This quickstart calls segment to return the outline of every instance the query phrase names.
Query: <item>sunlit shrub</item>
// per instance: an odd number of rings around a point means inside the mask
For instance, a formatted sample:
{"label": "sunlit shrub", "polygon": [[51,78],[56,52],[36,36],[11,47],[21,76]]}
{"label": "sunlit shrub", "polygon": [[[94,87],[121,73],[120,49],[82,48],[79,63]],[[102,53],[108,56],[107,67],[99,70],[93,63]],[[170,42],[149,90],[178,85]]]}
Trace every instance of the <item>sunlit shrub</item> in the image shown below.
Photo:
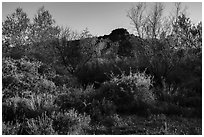
{"label": "sunlit shrub", "polygon": [[84,114],[80,114],[74,109],[72,109],[68,111],[63,113],[61,112],[56,113],[58,112],[52,114],[53,122],[53,126],[56,132],[61,135],[74,134],[74,135],[81,134],[85,134],[86,129],[90,128],[89,127],[89,124],[91,120],[89,115]]}
{"label": "sunlit shrub", "polygon": [[111,75],[111,80],[107,82],[104,83],[100,90],[102,96],[106,96],[107,98],[108,99],[113,101],[119,109],[125,110],[132,109],[137,106],[138,107],[143,104],[153,104],[155,100],[155,97],[153,93],[150,89],[150,88],[152,85],[152,80],[150,76],[148,76],[144,73],[133,73],[131,71],[129,75],[126,75],[123,73],[124,74],[117,76]]}
{"label": "sunlit shrub", "polygon": [[[38,73],[38,71],[39,67],[43,65],[41,62],[35,61],[31,61],[26,58],[22,58],[18,60],[14,60],[9,58],[3,58],[3,67],[2,65],[3,70],[3,74],[2,81],[4,93],[4,97],[13,97],[18,96],[23,97],[24,92],[31,91],[35,93],[51,93],[55,92],[56,88],[55,84],[50,80],[47,79],[50,77],[50,74],[44,74],[42,75]],[[8,93],[6,91],[12,91]]]}
{"label": "sunlit shrub", "polygon": [[32,73],[33,74],[37,74],[38,72],[38,68],[43,64],[41,62],[35,61],[30,61],[27,59],[23,58],[19,60],[17,60],[17,65],[16,63],[17,66],[19,71],[23,71]]}
{"label": "sunlit shrub", "polygon": [[14,124],[10,122],[4,123],[6,122],[2,122],[2,135],[17,135],[19,132],[21,128],[21,124],[17,122]]}
{"label": "sunlit shrub", "polygon": [[53,122],[52,118],[50,118],[45,114],[41,115],[43,116],[36,118],[38,119],[28,119],[26,123],[28,125],[26,125],[28,129],[27,129],[29,134],[32,135],[53,135],[57,134],[53,128]]}
{"label": "sunlit shrub", "polygon": [[2,118],[3,118],[2,120],[6,122],[9,121],[13,121],[18,120],[22,121],[27,114],[32,111],[34,116],[35,115],[38,113],[32,110],[28,110],[30,109],[30,107],[27,103],[26,99],[20,98],[21,97],[16,97],[14,98],[10,98],[5,101],[7,102],[3,102],[2,107]]}
{"label": "sunlit shrub", "polygon": [[2,73],[3,77],[6,76],[13,74],[17,71],[17,67],[15,61],[13,59],[9,58],[2,58]]}
{"label": "sunlit shrub", "polygon": [[58,108],[55,104],[54,106],[55,97],[52,96],[54,95],[45,94],[41,94],[37,95],[33,94],[29,96],[26,97],[28,98],[22,98],[18,97],[10,98],[5,101],[2,106],[3,114],[2,112],[3,121],[11,121],[20,120],[24,120],[24,118],[34,118],[40,115],[45,112],[47,112],[47,114],[51,114],[51,112],[58,110]]}
{"label": "sunlit shrub", "polygon": [[56,88],[56,87],[55,83],[49,80],[45,79],[43,79],[39,80],[36,84],[36,85],[34,89],[37,93],[51,93],[55,92]]}

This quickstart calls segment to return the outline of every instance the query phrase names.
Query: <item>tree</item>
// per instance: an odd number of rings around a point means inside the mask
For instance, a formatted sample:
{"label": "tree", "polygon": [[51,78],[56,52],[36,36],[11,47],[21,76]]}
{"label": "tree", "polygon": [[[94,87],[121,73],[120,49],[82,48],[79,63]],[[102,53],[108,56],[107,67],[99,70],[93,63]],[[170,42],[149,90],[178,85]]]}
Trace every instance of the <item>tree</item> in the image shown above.
{"label": "tree", "polygon": [[94,56],[96,52],[95,53],[95,48],[97,44],[97,40],[98,39],[90,37],[92,36],[86,28],[81,34],[76,33],[78,32],[74,32],[69,28],[61,28],[61,32],[58,38],[53,41],[53,46],[54,44],[57,50],[58,51],[56,51],[60,59],[61,64],[63,64],[68,72],[73,75],[76,75],[81,69],[87,63],[92,60]]}
{"label": "tree", "polygon": [[39,8],[33,20],[32,29],[32,41],[33,45],[31,50],[30,51],[30,55],[33,56],[39,60],[43,61],[45,63],[53,63],[53,60],[55,63],[57,56],[56,58],[55,48],[51,41],[56,38],[57,38],[60,32],[60,31],[59,27],[55,25],[55,21],[49,11],[47,10],[43,7]]}
{"label": "tree", "polygon": [[155,38],[153,39],[159,38],[161,32],[162,18],[162,14],[164,7],[161,3],[156,3],[153,8],[153,9],[149,15],[148,16],[147,20],[148,20],[146,28],[146,32],[148,37]]}
{"label": "tree", "polygon": [[189,49],[194,48],[201,48],[202,44],[202,32],[201,27],[202,29],[202,23],[199,23],[197,26],[192,24],[190,20],[191,19],[185,16],[187,15],[183,14],[179,16],[178,17],[173,24],[173,30],[172,35],[173,33],[173,38],[174,46],[177,48]]}
{"label": "tree", "polygon": [[93,37],[89,30],[87,29],[89,28],[85,28],[81,33],[80,35],[80,39],[90,38]]}
{"label": "tree", "polygon": [[136,5],[129,9],[127,15],[134,27],[136,31],[136,35],[137,35],[141,38],[145,38],[154,39],[152,38],[163,39],[167,37],[167,36],[172,34],[173,30],[173,23],[179,18],[177,17],[183,14],[186,15],[186,6],[183,10],[182,5],[180,2],[176,2],[175,5],[175,7],[172,12],[171,15],[164,17],[162,16],[164,9],[164,5],[161,3],[155,3],[151,9],[147,13],[147,7],[146,3],[137,3]]}
{"label": "tree", "polygon": [[144,38],[145,26],[145,20],[146,22],[144,12],[146,9],[146,4],[144,3],[138,3],[138,4],[134,6],[128,11],[127,15],[130,19],[134,26],[136,30],[137,35],[142,38]]}
{"label": "tree", "polygon": [[134,26],[139,37],[144,38],[159,38],[161,31],[162,14],[164,7],[161,3],[155,3],[152,10],[151,9],[150,13],[145,14],[145,10],[147,9],[145,3],[139,3],[133,7],[129,10],[127,15],[130,19]]}
{"label": "tree", "polygon": [[49,12],[48,10],[47,10],[43,7],[42,7],[38,9],[37,13],[34,18],[33,21],[32,31],[33,37],[33,41],[35,42],[39,42],[46,41],[50,39],[56,38],[59,32],[60,31],[58,26],[55,26],[55,21],[52,16]]}
{"label": "tree", "polygon": [[[30,20],[27,15],[21,8],[17,8],[13,14],[7,16],[6,20],[3,22],[2,29],[2,45],[3,53],[8,53],[12,51],[13,50],[18,51],[21,53],[19,54],[24,54],[25,49],[27,48],[30,43],[29,34],[30,36]],[[19,56],[18,54],[17,56]]]}

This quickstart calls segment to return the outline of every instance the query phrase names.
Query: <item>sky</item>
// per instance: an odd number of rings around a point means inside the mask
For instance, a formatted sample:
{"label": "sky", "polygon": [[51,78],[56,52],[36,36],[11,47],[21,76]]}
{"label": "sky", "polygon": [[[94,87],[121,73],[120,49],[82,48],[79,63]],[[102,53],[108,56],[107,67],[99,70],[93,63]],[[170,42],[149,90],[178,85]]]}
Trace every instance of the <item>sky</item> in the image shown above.
{"label": "sky", "polygon": [[[78,2],[76,3],[70,2],[16,2],[2,2],[2,21],[4,21],[7,15],[13,13],[17,7],[22,7],[23,11],[27,13],[29,18],[32,20],[40,7],[44,6],[51,14],[55,20],[57,25],[71,28],[72,30],[80,32],[86,28],[90,31],[90,33],[94,35],[99,36],[110,34],[112,30],[119,28],[123,28],[127,29],[130,33],[134,33],[133,27],[130,23],[130,19],[127,16],[127,11],[136,3],[130,2],[129,3],[125,2]],[[187,14],[190,18],[193,23],[196,24],[200,21],[202,21],[202,2],[182,2],[182,6],[187,8]],[[173,13],[174,3],[168,2],[164,2],[165,9],[164,10],[164,16],[168,16],[172,11]],[[148,3],[149,9],[154,3],[150,2],[152,3]]]}

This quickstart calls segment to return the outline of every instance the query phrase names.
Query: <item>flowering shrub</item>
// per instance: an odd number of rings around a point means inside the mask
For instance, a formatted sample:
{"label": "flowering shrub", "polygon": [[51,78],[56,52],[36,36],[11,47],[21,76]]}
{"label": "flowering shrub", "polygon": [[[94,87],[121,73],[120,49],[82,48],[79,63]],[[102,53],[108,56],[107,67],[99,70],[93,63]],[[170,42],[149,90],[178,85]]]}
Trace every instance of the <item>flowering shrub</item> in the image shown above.
{"label": "flowering shrub", "polygon": [[150,88],[152,85],[152,81],[151,76],[149,76],[144,73],[134,73],[130,72],[130,73],[127,77],[123,72],[122,75],[120,77],[114,76],[112,74],[112,79],[109,81],[114,84],[115,84],[120,87],[121,90],[125,92],[130,92],[134,95],[134,99],[137,100],[141,99],[144,102],[151,103],[153,102],[150,102],[154,100],[154,96],[152,92],[151,93]]}
{"label": "flowering shrub", "polygon": [[119,110],[129,111],[137,107],[141,107],[141,105],[145,105],[145,104],[149,105],[155,102],[155,97],[153,93],[150,89],[150,88],[152,85],[152,80],[151,76],[146,75],[143,71],[143,73],[132,73],[131,71],[129,75],[125,75],[123,72],[122,75],[117,76],[111,75],[111,80],[104,83],[100,90],[102,96],[106,96],[107,99],[111,100],[115,103]]}

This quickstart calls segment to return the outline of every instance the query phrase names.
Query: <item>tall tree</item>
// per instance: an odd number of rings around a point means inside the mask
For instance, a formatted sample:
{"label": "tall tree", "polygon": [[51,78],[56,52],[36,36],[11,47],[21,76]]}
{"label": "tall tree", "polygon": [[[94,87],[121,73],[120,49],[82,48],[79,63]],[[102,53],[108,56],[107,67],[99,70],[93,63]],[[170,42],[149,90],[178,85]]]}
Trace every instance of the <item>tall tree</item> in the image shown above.
{"label": "tall tree", "polygon": [[149,37],[154,38],[158,38],[160,35],[161,31],[162,19],[162,15],[164,8],[164,6],[160,3],[155,3],[155,4],[151,12],[148,16],[148,17],[147,21],[148,19],[146,30],[147,28],[146,32]]}
{"label": "tall tree", "polygon": [[165,38],[173,32],[173,23],[179,18],[177,17],[183,14],[186,15],[186,11],[187,7],[183,8],[180,2],[177,2],[174,4],[175,6],[171,15],[164,17],[163,14],[164,9],[164,5],[161,3],[156,2],[153,6],[149,11],[147,11],[148,9],[146,3],[138,3],[132,7],[131,7],[127,13],[127,15],[131,22],[135,30],[136,34],[137,35],[142,38],[148,38],[153,39],[151,38],[163,39]]}
{"label": "tall tree", "polygon": [[152,9],[149,13],[145,12],[147,9],[147,7],[145,3],[139,3],[134,6],[128,11],[127,16],[129,17],[135,28],[136,32],[137,35],[142,38],[159,38],[161,32],[162,16],[163,11],[164,7],[162,4],[163,3],[155,3],[155,4]]}
{"label": "tall tree", "polygon": [[3,53],[7,53],[10,52],[11,48],[13,51],[15,48],[16,52],[21,50],[23,53],[26,48],[25,46],[30,44],[30,38],[29,40],[30,30],[30,20],[27,15],[21,8],[17,8],[13,14],[7,16],[6,20],[3,22],[2,27],[2,39]]}
{"label": "tall tree", "polygon": [[33,40],[36,42],[42,41],[46,41],[53,38],[56,38],[60,30],[59,31],[59,27],[55,26],[55,21],[49,11],[44,8],[44,6],[40,8],[39,8],[36,15],[35,16],[33,20],[33,27],[32,25],[33,33]]}
{"label": "tall tree", "polygon": [[56,60],[55,46],[51,44],[53,39],[57,38],[60,32],[60,31],[59,27],[55,25],[55,21],[49,11],[47,10],[43,7],[42,7],[40,8],[39,8],[33,20],[32,29],[32,40],[33,46],[30,52],[31,54],[31,55],[40,60],[47,63],[54,63],[52,62]]}
{"label": "tall tree", "polygon": [[95,49],[97,42],[97,38],[93,38],[91,34],[89,33],[88,29],[83,30],[80,34],[71,30],[70,28],[64,28],[62,27],[59,35],[58,38],[53,41],[53,45],[55,45],[57,54],[59,56],[59,60],[60,64],[63,64],[68,72],[73,75],[76,75],[81,69],[87,63],[94,57],[95,53]]}
{"label": "tall tree", "polygon": [[137,35],[142,38],[144,38],[145,24],[145,17],[144,13],[146,9],[146,4],[144,3],[139,3],[137,4],[130,9],[127,14],[127,15],[130,19],[136,30]]}
{"label": "tall tree", "polygon": [[201,45],[202,41],[202,23],[200,22],[197,26],[192,24],[190,18],[189,18],[185,15],[183,14],[179,16],[178,17],[175,21],[173,25],[173,34],[175,34],[171,37],[173,37],[174,44],[176,48],[188,49],[195,48],[201,48],[202,44]]}

